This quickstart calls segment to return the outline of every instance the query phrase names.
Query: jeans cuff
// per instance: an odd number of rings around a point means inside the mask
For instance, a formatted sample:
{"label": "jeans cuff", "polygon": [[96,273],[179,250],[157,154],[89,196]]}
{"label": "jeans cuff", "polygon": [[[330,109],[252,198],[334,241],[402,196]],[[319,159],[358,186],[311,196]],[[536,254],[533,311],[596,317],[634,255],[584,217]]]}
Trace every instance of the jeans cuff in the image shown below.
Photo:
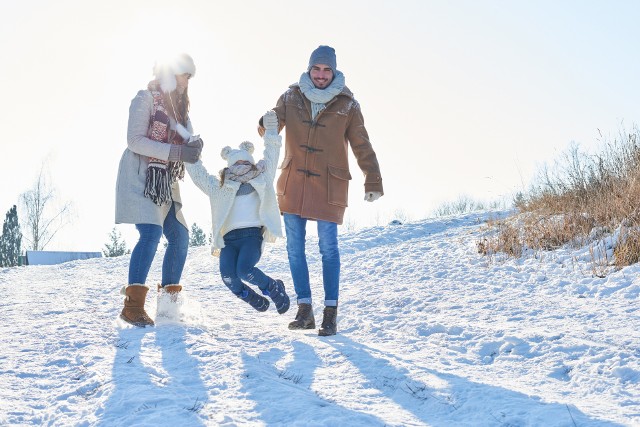
{"label": "jeans cuff", "polygon": [[310,297],[306,298],[298,298],[297,300],[297,304],[312,304],[312,298]]}
{"label": "jeans cuff", "polygon": [[325,300],[324,303],[325,306],[331,306],[336,307],[338,305],[338,301],[336,300]]}

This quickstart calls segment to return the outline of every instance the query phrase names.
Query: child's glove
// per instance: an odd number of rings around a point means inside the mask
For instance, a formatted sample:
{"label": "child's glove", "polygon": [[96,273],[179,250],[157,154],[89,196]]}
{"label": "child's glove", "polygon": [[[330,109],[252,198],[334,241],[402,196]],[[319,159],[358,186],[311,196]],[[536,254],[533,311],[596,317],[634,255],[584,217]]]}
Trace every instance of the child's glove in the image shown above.
{"label": "child's glove", "polygon": [[270,135],[278,135],[279,122],[278,118],[274,110],[269,110],[264,114],[262,122],[267,134]]}

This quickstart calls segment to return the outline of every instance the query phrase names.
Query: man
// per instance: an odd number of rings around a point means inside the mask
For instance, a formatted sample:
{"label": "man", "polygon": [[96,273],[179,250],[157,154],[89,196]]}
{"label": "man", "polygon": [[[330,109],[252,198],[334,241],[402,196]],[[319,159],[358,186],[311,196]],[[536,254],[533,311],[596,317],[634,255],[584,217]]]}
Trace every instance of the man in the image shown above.
{"label": "man", "polygon": [[[344,76],[336,67],[336,57],[334,49],[328,46],[320,46],[311,53],[307,71],[302,74],[298,83],[292,85],[279,99],[274,109],[279,120],[278,131],[287,126],[284,157],[277,183],[277,192],[279,207],[284,217],[288,256],[298,304],[298,311],[294,321],[289,324],[289,329],[315,329],[308,267],[305,252],[306,223],[309,219],[317,222],[320,252],[322,256],[323,284],[325,296],[323,318],[318,334],[322,336],[336,335],[337,329],[337,311],[339,288],[340,262],[337,234],[337,225],[342,224],[348,198],[348,188],[350,177],[347,146],[350,145],[359,166],[365,176],[365,200],[373,202],[383,195],[382,181],[378,162],[365,128],[360,106],[346,86]],[[260,134],[265,133],[261,123],[259,129]]]}

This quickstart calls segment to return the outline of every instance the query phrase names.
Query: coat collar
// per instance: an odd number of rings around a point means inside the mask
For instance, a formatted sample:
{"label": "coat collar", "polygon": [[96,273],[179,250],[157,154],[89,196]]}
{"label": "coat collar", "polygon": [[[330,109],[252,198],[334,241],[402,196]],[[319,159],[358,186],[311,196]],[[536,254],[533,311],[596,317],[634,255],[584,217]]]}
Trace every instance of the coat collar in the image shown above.
{"label": "coat collar", "polygon": [[[355,98],[354,97],[353,94],[347,86],[344,86],[343,90],[336,96],[345,96],[351,99]],[[300,94],[302,97],[303,95],[298,83],[294,83],[289,86],[289,88],[293,90],[297,90]]]}

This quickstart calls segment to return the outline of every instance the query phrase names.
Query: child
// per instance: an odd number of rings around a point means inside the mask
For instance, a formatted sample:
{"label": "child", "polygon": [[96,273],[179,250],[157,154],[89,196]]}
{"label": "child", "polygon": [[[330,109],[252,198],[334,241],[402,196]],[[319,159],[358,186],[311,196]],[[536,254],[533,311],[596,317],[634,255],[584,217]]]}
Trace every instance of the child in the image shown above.
{"label": "child", "polygon": [[290,301],[282,281],[272,279],[255,266],[260,259],[263,242],[273,242],[282,235],[279,210],[273,184],[281,145],[281,138],[278,134],[278,119],[274,111],[268,111],[262,119],[266,130],[264,137],[264,159],[256,163],[252,156],[255,146],[250,142],[243,142],[237,150],[227,146],[222,149],[221,156],[228,162],[228,167],[221,170],[219,178],[209,174],[201,161],[187,165],[187,170],[195,184],[210,198],[212,218],[212,254],[220,256],[220,272],[224,283],[236,296],[245,301],[258,311],[267,311],[270,302],[243,282],[255,285],[274,302],[278,313],[283,314],[289,309]]}

